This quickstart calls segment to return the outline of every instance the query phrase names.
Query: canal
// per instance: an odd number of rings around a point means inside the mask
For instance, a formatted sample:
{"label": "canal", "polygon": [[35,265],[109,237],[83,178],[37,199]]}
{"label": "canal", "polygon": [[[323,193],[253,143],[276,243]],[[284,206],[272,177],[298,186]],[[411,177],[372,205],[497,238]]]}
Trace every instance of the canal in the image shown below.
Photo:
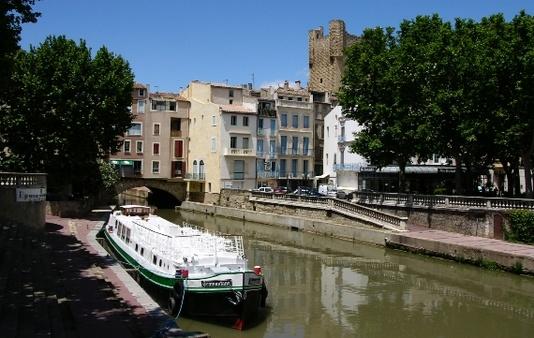
{"label": "canal", "polygon": [[157,214],[179,224],[184,220],[210,229],[227,233],[244,235],[246,252],[250,265],[262,265],[269,290],[268,306],[261,320],[249,329],[241,332],[222,326],[184,318],[179,319],[179,324],[183,329],[206,331],[213,337],[427,337],[534,337],[534,278],[497,271],[490,271],[454,262],[410,254],[388,249],[324,237],[258,224],[170,210],[159,210]]}

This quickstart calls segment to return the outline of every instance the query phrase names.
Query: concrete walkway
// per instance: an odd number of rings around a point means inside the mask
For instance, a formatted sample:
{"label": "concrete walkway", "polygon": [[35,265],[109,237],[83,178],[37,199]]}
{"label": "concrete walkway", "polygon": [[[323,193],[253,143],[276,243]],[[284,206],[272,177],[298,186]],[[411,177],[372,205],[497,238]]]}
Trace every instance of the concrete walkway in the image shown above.
{"label": "concrete walkway", "polygon": [[432,255],[441,256],[463,261],[467,261],[479,265],[491,267],[494,264],[501,268],[517,272],[526,272],[532,274],[534,273],[534,246],[530,245],[508,242],[500,240],[471,236],[438,230],[411,227],[408,232],[400,234],[392,234],[386,237],[386,242],[387,246],[401,248],[410,251],[419,252]]}
{"label": "concrete walkway", "polygon": [[[151,337],[170,319],[144,292],[114,260],[107,256],[93,238],[94,234],[102,224],[101,216],[95,214],[92,219],[70,219],[51,216],[47,218],[46,230],[40,233],[33,233],[14,224],[5,222],[0,224],[0,336],[7,337]],[[197,334],[181,332],[180,337],[193,337]]]}

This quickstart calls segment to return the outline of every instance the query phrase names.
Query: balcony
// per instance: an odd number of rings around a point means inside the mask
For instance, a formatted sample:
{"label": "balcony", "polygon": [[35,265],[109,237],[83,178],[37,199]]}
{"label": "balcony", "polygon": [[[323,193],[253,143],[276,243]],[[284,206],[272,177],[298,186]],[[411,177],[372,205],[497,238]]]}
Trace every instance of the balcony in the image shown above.
{"label": "balcony", "polygon": [[185,179],[187,180],[196,181],[205,181],[205,173],[188,173],[185,175]]}
{"label": "balcony", "polygon": [[282,99],[278,99],[278,106],[279,106],[304,109],[312,109],[312,103],[304,101],[298,101]]}
{"label": "balcony", "polygon": [[259,116],[268,117],[276,117],[276,110],[274,109],[269,109],[260,107],[259,109],[258,107],[258,114]]}
{"label": "balcony", "polygon": [[172,134],[169,136],[174,137],[182,137],[182,135],[183,135],[181,130],[171,130],[170,134]]}
{"label": "balcony", "polygon": [[261,128],[258,128],[257,131],[257,136],[264,136],[266,134],[265,129]]}
{"label": "balcony", "polygon": [[336,138],[338,139],[338,143],[342,143],[347,142],[346,136],[344,135],[340,135]]}
{"label": "balcony", "polygon": [[313,171],[305,172],[297,172],[291,171],[284,170],[280,171],[271,171],[257,172],[257,177],[263,179],[301,179],[299,180],[311,179],[315,176],[314,175]]}
{"label": "balcony", "polygon": [[251,148],[246,149],[236,148],[225,148],[224,151],[224,156],[235,156],[256,157],[256,153],[255,149],[249,149]]}

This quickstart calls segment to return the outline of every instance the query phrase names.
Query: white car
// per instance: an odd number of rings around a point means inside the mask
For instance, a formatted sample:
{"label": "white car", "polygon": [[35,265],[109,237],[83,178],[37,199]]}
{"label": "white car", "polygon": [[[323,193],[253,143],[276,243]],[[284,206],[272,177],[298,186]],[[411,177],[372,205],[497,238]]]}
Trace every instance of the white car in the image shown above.
{"label": "white car", "polygon": [[266,186],[268,187],[261,187],[257,189],[255,189],[252,191],[267,193],[272,193],[274,192],[273,188]]}

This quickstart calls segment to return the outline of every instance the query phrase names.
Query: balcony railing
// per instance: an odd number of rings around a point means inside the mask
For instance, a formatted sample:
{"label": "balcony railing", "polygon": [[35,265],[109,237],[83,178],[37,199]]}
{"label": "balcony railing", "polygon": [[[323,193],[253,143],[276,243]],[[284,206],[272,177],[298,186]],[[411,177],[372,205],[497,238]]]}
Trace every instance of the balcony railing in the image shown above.
{"label": "balcony railing", "polygon": [[171,130],[171,137],[182,137],[182,131],[178,130]]}
{"label": "balcony railing", "polygon": [[347,142],[347,139],[345,135],[340,135],[336,138],[338,139],[338,143],[341,142]]}
{"label": "balcony railing", "polygon": [[305,156],[313,156],[313,149],[304,149],[282,148],[280,146],[279,151],[279,155],[286,155]]}
{"label": "balcony railing", "polygon": [[310,179],[314,177],[314,173],[313,171],[305,172],[297,172],[284,170],[282,171],[277,170],[275,171],[269,171],[257,172],[257,177],[260,178],[266,178],[289,179]]}
{"label": "balcony railing", "polygon": [[265,129],[261,128],[258,128],[257,131],[257,136],[264,136],[266,134]]}
{"label": "balcony railing", "polygon": [[304,101],[298,101],[282,99],[279,99],[278,102],[278,106],[289,107],[305,109],[311,109],[312,107],[312,103]]}
{"label": "balcony railing", "polygon": [[366,167],[367,166],[366,164],[354,163],[350,163],[348,164],[335,164],[333,167],[334,171],[353,171],[360,172],[362,167]]}
{"label": "balcony railing", "polygon": [[234,148],[225,148],[224,153],[225,156],[256,156],[256,152],[255,149],[247,148],[248,149]]}
{"label": "balcony railing", "polygon": [[185,179],[189,180],[198,181],[205,181],[205,173],[187,173],[186,172]]}

